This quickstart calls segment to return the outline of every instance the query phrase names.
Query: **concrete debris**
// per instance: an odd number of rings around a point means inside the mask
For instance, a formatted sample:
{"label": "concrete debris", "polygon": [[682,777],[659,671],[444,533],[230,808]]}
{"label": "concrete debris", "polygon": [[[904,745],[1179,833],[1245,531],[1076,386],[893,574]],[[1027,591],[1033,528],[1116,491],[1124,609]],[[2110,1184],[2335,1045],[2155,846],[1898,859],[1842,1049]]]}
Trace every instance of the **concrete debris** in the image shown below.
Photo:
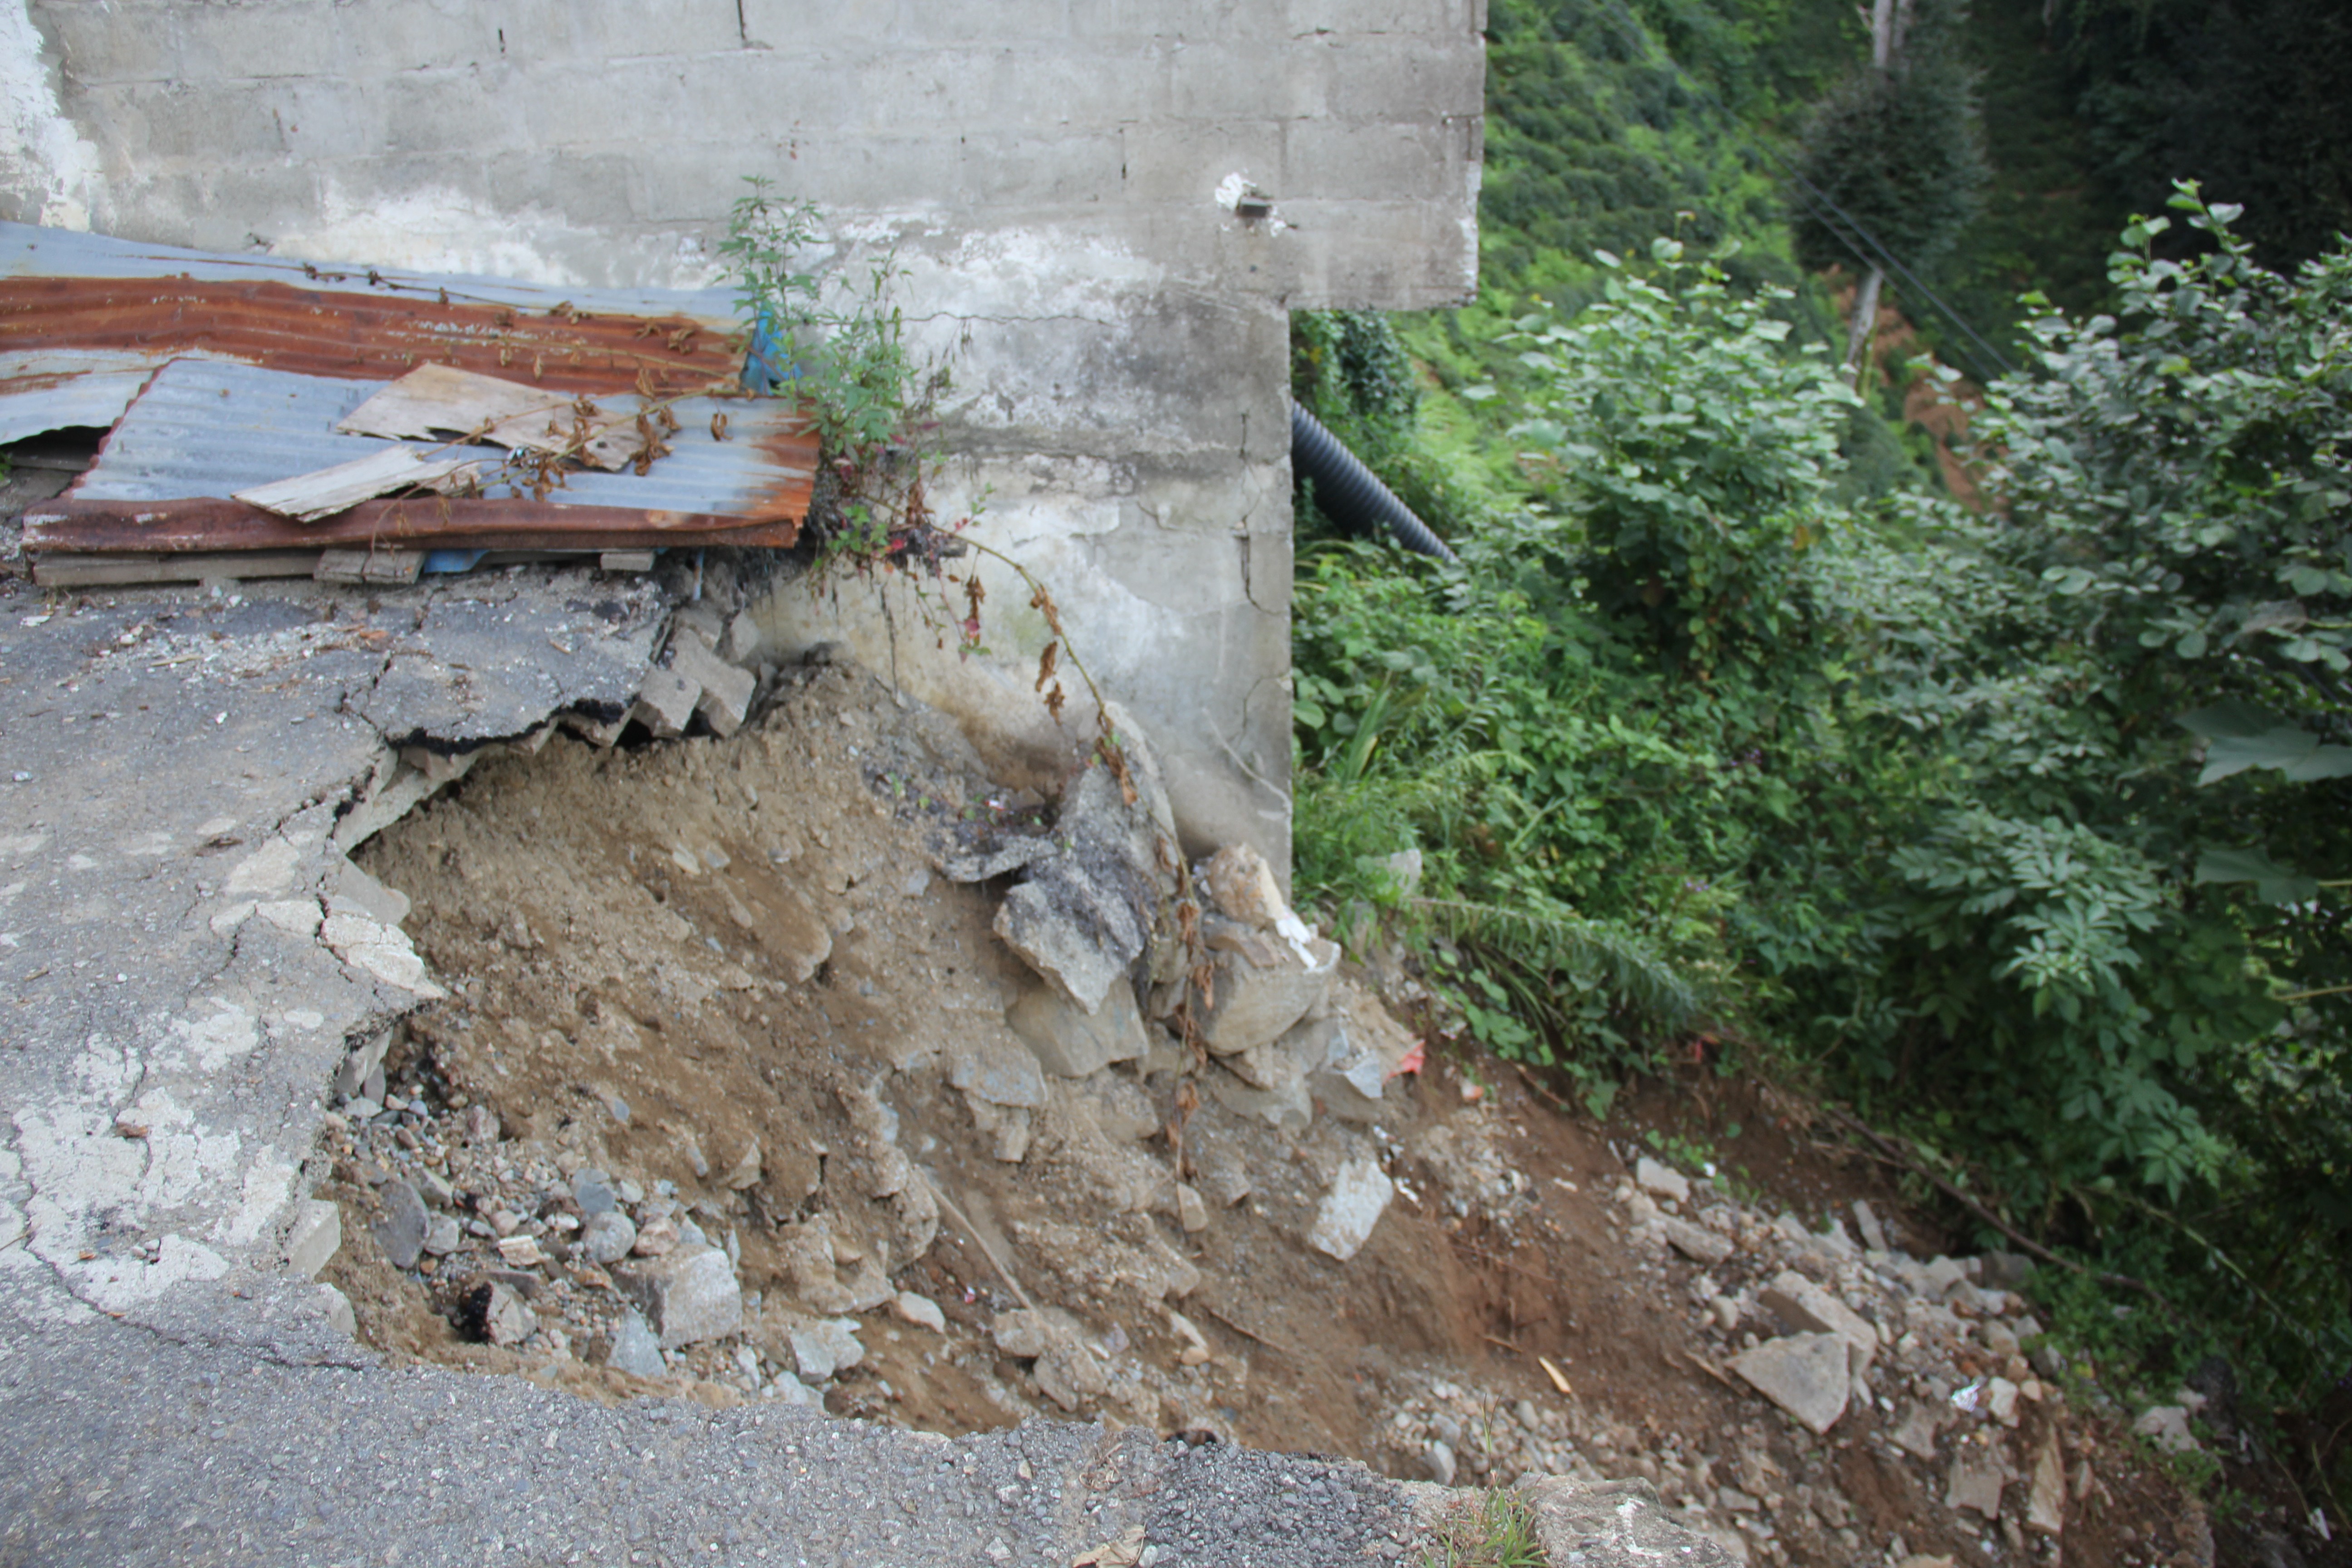
{"label": "concrete debris", "polygon": [[302,1279],[314,1279],[339,1250],[341,1243],[341,1212],[331,1201],[307,1198],[296,1205],[296,1218],[286,1240],[286,1262],[289,1270]]}
{"label": "concrete debris", "polygon": [[1149,945],[1158,908],[1173,891],[1174,822],[1150,748],[1130,719],[1118,729],[1136,800],[1129,804],[1119,778],[1103,763],[1091,763],[1066,791],[1051,835],[1055,852],[1028,861],[1024,879],[1006,895],[992,928],[1016,953],[1089,1014],[1099,1010],[1113,985],[1129,977]]}
{"label": "concrete debris", "polygon": [[1876,1327],[1801,1273],[1782,1269],[1759,1297],[1759,1303],[1790,1329],[1801,1331],[1834,1334],[1846,1342],[1853,1352],[1853,1369],[1865,1373],[1876,1356],[1880,1342]]}
{"label": "concrete debris", "polygon": [[1372,1159],[1360,1157],[1341,1166],[1319,1206],[1307,1242],[1314,1248],[1343,1263],[1352,1258],[1370,1237],[1394,1194],[1394,1184]]}
{"label": "concrete debris", "polygon": [[1850,1390],[1849,1349],[1846,1342],[1833,1333],[1808,1333],[1784,1336],[1767,1341],[1732,1359],[1731,1369],[1792,1417],[1819,1436],[1826,1434],[1845,1413]]}
{"label": "concrete debris", "polygon": [[1717,1542],[1693,1532],[1674,1520],[1653,1484],[1642,1479],[1587,1484],[1557,1474],[1521,1480],[1518,1489],[1534,1507],[1538,1536],[1550,1563],[1590,1568],[1644,1568],[1668,1562],[1681,1568],[1727,1568],[1735,1559]]}
{"label": "concrete debris", "polygon": [[1275,1041],[1324,1001],[1337,973],[1340,952],[1336,945],[1318,937],[1309,942],[1310,959],[1303,960],[1286,945],[1266,944],[1262,957],[1229,951],[1216,954],[1211,999],[1196,1018],[1201,1037],[1213,1056],[1233,1057]]}
{"label": "concrete debris", "polygon": [[680,680],[697,688],[693,710],[700,713],[717,734],[723,737],[735,734],[743,723],[757,686],[755,676],[721,658],[708,639],[689,629],[672,638],[670,672]]}

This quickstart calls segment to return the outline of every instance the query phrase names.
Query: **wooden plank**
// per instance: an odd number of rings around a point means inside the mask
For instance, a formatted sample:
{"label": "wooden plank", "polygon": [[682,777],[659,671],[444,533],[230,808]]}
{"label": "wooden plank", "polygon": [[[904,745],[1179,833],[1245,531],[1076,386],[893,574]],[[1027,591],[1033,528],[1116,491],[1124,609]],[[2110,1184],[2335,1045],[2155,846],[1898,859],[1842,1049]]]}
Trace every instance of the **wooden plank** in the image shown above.
{"label": "wooden plank", "polygon": [[313,575],[319,581],[343,584],[394,586],[414,584],[420,575],[425,552],[413,550],[328,550],[320,554]]}
{"label": "wooden plank", "polygon": [[456,488],[449,482],[468,476],[476,465],[462,458],[428,458],[409,447],[394,445],[349,462],[236,492],[236,500],[299,522],[313,522],[366,500],[404,489]]}
{"label": "wooden plank", "polygon": [[44,552],[33,561],[32,575],[38,586],[77,587],[312,576],[320,554],[316,550],[154,555]]}
{"label": "wooden plank", "polygon": [[398,439],[455,437],[509,447],[561,453],[615,472],[635,462],[645,444],[635,428],[636,409],[613,416],[583,395],[576,397],[436,363],[423,364],[367,400],[335,426],[339,432]]}
{"label": "wooden plank", "polygon": [[86,500],[68,496],[32,504],[25,511],[23,546],[26,551],[155,553],[406,544],[417,547],[593,551],[717,545],[788,549],[798,540],[799,523],[790,520],[751,523],[732,515],[570,505],[518,499],[441,498],[370,500],[316,524],[298,524],[238,501],[212,498],[163,500]]}

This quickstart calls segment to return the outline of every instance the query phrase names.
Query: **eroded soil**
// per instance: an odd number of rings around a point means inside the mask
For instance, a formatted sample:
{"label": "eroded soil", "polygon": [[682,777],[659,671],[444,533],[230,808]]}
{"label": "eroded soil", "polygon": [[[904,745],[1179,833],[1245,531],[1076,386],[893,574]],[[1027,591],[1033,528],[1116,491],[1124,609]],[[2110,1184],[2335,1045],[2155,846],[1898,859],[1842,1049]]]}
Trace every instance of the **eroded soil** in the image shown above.
{"label": "eroded soil", "polygon": [[[1045,803],[995,786],[950,725],[857,673],[822,666],[786,679],[779,705],[740,734],[607,752],[560,736],[536,755],[488,762],[362,852],[364,867],[415,902],[404,926],[451,996],[411,1016],[331,1139],[347,1244],[328,1275],[353,1299],[364,1338],[391,1353],[555,1380],[592,1397],[819,1400],[831,1411],[955,1434],[1044,1415],[1083,1415],[1276,1448],[1345,1455],[1415,1479],[1451,1465],[1462,1481],[1507,1482],[1529,1468],[1650,1479],[1744,1560],[1821,1563],[1916,1558],[2103,1565],[2211,1560],[2202,1520],[2115,1422],[2069,1405],[2054,1381],[2007,1426],[1959,1419],[1927,1459],[1891,1442],[1898,1412],[1949,1400],[1963,1377],[2042,1384],[1973,1317],[2017,1322],[2021,1302],[1982,1292],[1952,1338],[1891,1351],[1876,1393],[1816,1438],[1724,1370],[1759,1327],[1709,1312],[1793,1261],[1835,1283],[1874,1265],[1773,1232],[1774,1215],[1811,1231],[1861,1196],[1895,1219],[1894,1194],[1767,1095],[1696,1071],[1688,1087],[1648,1090],[1608,1127],[1560,1112],[1507,1067],[1456,1053],[1400,976],[1349,968],[1342,1006],[1379,1006],[1381,991],[1433,1046],[1426,1069],[1390,1080],[1375,1121],[1279,1126],[1163,1033],[1148,1057],[1075,1080],[1041,1074],[1004,1013],[1037,979],[991,931],[1001,885],[955,885],[936,875],[926,837],[954,823],[1045,820]],[[728,1252],[743,1295],[740,1326],[624,1370],[613,1364],[633,1257],[593,1257],[587,1225],[614,1207],[641,1234],[691,1234]],[[1645,1129],[1705,1135],[1755,1184],[1737,1204],[1705,1181],[1675,1212],[1705,1218],[1735,1243],[1729,1260],[1705,1268],[1660,1244],[1627,1179]],[[1952,1507],[1950,1475],[1969,1441],[2026,1458],[2054,1444],[2069,1471],[2063,1535],[2028,1528],[2022,1476],[1992,1515]],[[1399,1184],[1367,1246],[1343,1263],[1304,1243],[1338,1170],[1369,1156]],[[424,1195],[437,1249],[394,1268],[374,1227],[402,1247],[386,1194],[404,1181]],[[1034,1304],[1074,1336],[1043,1355],[999,1345],[1000,1320]],[[466,1305],[494,1282],[528,1300],[527,1332],[490,1335]],[[1913,1220],[1887,1238],[1923,1260],[1950,1243]],[[830,1375],[811,1345],[845,1327],[856,1344]]]}

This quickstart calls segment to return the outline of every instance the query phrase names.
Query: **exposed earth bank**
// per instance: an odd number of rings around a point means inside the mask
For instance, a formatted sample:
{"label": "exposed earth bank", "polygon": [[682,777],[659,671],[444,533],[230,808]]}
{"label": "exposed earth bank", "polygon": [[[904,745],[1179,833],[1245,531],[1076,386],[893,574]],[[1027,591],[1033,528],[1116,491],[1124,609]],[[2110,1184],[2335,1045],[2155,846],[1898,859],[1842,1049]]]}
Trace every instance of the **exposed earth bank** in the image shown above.
{"label": "exposed earth bank", "polygon": [[[1809,1139],[1801,1110],[1748,1086],[1649,1093],[1609,1126],[1562,1115],[1507,1068],[1459,1048],[1408,973],[1345,962],[1271,1044],[1203,1049],[1160,987],[1116,985],[1089,1015],[997,934],[1020,855],[1074,851],[1067,808],[994,784],[953,726],[855,671],[823,665],[786,675],[772,708],[738,734],[603,750],[568,736],[482,765],[360,852],[447,995],[353,1050],[327,1138],[343,1246],[324,1274],[352,1300],[362,1339],[394,1356],[523,1374],[600,1399],[681,1394],[713,1405],[772,1400],[954,1435],[1045,1415],[1097,1417],[1174,1436],[1351,1457],[1400,1478],[1501,1485],[1531,1471],[1650,1480],[1684,1518],[1746,1563],[2210,1564],[2213,1530],[2119,1412],[2040,1341],[2019,1258],[1958,1258],[1841,1151]],[[1317,970],[1326,952],[1202,901],[1226,975]],[[1652,1130],[1683,1162],[1645,1159]]]}

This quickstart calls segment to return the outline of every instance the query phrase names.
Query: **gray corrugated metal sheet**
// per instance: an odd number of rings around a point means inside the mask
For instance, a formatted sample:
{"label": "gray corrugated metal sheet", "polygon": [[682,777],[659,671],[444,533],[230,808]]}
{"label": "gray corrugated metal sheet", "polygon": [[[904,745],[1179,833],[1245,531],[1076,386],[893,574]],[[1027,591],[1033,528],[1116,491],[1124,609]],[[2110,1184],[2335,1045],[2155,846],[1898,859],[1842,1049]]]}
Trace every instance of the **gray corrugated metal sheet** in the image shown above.
{"label": "gray corrugated metal sheet", "polygon": [[0,444],[13,443],[47,431],[71,426],[111,426],[156,368],[149,357],[133,353],[38,349],[22,353],[0,352]]}
{"label": "gray corrugated metal sheet", "polygon": [[272,280],[300,288],[369,293],[409,293],[429,300],[446,292],[451,299],[503,305],[541,313],[566,302],[580,311],[657,317],[681,315],[704,321],[719,331],[732,331],[738,322],[735,297],[725,288],[693,289],[603,289],[551,286],[471,274],[416,272],[345,264],[309,263],[264,255],[228,255],[130,241],[83,232],[0,221],[0,278],[62,277],[122,279],[177,276],[222,282]]}
{"label": "gray corrugated metal sheet", "polygon": [[[386,384],[301,376],[229,362],[176,360],[163,369],[110,436],[96,464],[69,492],[76,500],[139,501],[229,497],[240,489],[321,469],[383,448],[382,439],[338,434],[333,426]],[[656,461],[647,475],[575,470],[544,500],[558,504],[761,517],[775,516],[777,494],[807,486],[808,471],[781,463],[766,446],[794,436],[803,424],[789,405],[776,400],[695,398],[672,405],[681,428],[667,438],[672,453]],[[608,414],[634,413],[642,399],[606,395],[595,400]],[[507,456],[495,447],[448,447],[481,458],[495,471]],[[714,413],[729,416],[730,439],[717,441],[709,428]],[[483,492],[493,498],[514,492],[496,483]]]}

